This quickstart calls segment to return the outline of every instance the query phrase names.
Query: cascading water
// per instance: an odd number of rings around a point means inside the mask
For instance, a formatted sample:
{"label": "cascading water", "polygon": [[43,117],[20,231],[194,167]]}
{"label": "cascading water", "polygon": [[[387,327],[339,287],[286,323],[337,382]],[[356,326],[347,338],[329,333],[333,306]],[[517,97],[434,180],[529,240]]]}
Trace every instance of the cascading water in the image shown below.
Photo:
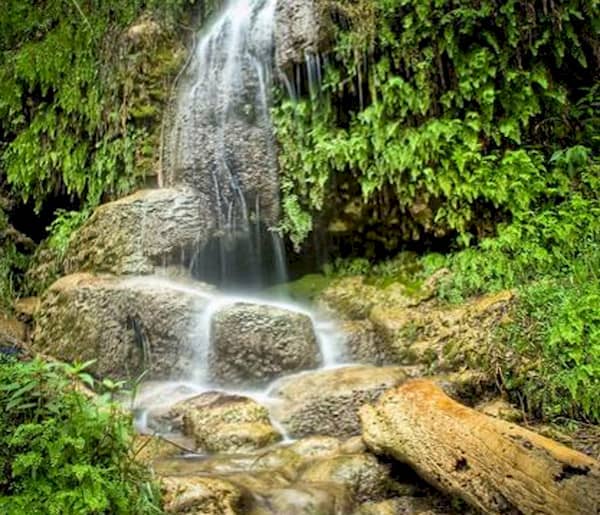
{"label": "cascading water", "polygon": [[285,271],[282,244],[278,234],[272,230],[279,218],[279,203],[276,152],[270,118],[274,40],[275,0],[229,0],[220,15],[199,38],[180,83],[175,113],[167,142],[166,162],[171,183],[184,183],[198,190],[209,200],[217,229],[215,237],[191,263],[192,272],[197,277],[226,286],[259,286],[285,280]]}

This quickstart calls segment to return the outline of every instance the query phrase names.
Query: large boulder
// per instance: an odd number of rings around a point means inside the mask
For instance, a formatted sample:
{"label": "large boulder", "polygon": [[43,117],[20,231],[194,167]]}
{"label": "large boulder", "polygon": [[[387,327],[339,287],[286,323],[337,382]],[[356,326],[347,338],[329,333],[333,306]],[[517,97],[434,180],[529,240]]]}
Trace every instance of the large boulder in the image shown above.
{"label": "large boulder", "polygon": [[209,359],[209,367],[211,375],[217,382],[229,385],[245,385],[264,384],[283,375],[317,367],[321,361],[321,355],[311,319],[307,315],[273,306],[244,303],[236,303],[225,307],[215,313],[212,320],[211,333],[211,349]]}
{"label": "large boulder", "polygon": [[[461,370],[466,367],[478,369],[490,351],[490,345],[495,331],[506,317],[509,308],[514,298],[513,292],[506,291],[476,298],[458,306],[442,306],[436,300],[423,302],[411,307],[383,303],[375,305],[371,310],[369,317],[388,357],[394,363],[427,365],[434,371],[448,372]],[[509,362],[510,357],[506,355],[502,358]]]}
{"label": "large boulder", "polygon": [[157,278],[131,278],[127,279],[87,274],[74,274],[63,278],[52,285],[43,297],[37,314],[33,342],[33,350],[62,360],[83,362],[95,359],[91,371],[99,376],[123,379],[138,377],[143,371],[149,371],[148,378],[164,379],[185,374],[194,355],[194,333],[196,322],[209,300],[210,288],[199,283],[194,286],[180,285]]}
{"label": "large boulder", "polygon": [[248,451],[264,447],[280,440],[281,436],[275,429],[270,422],[268,410],[250,398],[236,395],[230,395],[220,392],[207,392],[186,400],[174,406],[172,412],[174,416],[182,416],[184,434],[194,438],[197,450],[201,452],[233,452]]}
{"label": "large boulder", "polygon": [[[322,309],[346,321],[342,326],[347,334],[347,353],[359,362],[370,357],[373,363],[428,366],[430,373],[448,373],[462,370],[466,367],[477,368],[488,354],[495,330],[506,319],[515,298],[514,292],[506,291],[471,299],[459,305],[446,305],[433,296],[434,284],[431,280],[415,290],[400,282],[379,285],[370,283],[362,275],[333,281],[319,296],[319,304]],[[504,354],[503,359],[510,361],[511,357]]]}
{"label": "large boulder", "polygon": [[242,513],[244,508],[244,491],[224,479],[209,477],[174,477],[162,477],[161,484],[165,512],[171,514],[223,515],[234,515]]}
{"label": "large boulder", "polygon": [[275,418],[283,425],[290,436],[297,437],[312,435],[322,435],[344,437],[352,436],[360,433],[360,422],[358,416],[358,411],[362,405],[373,402],[386,390],[403,382],[407,377],[407,373],[403,367],[387,367],[357,366],[310,372],[283,379],[275,385],[271,393],[277,401],[272,409]]}
{"label": "large boulder", "polygon": [[116,275],[133,274],[150,274],[163,267],[172,264],[189,264],[212,235],[214,224],[206,198],[191,189],[166,188],[140,191],[134,194],[98,207],[92,216],[74,236],[69,244],[64,261],[66,274],[84,271],[112,273]]}
{"label": "large boulder", "polygon": [[389,494],[391,486],[388,467],[380,463],[373,455],[366,453],[358,454],[341,454],[337,456],[327,457],[309,462],[300,470],[299,479],[305,482],[323,483],[328,482],[344,486],[355,501],[371,501],[383,499]]}

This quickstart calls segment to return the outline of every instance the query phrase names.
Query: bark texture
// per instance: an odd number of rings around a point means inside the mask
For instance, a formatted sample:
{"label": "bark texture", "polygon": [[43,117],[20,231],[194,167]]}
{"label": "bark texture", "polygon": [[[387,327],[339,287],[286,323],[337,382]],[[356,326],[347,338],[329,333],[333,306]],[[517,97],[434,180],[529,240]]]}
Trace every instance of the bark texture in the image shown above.
{"label": "bark texture", "polygon": [[390,456],[413,467],[424,479],[442,491],[461,497],[470,504],[488,514],[587,515],[600,513],[600,463],[589,457],[514,424],[490,417],[459,404],[450,398],[433,382],[426,380],[414,380],[385,393],[374,406],[363,406],[360,413],[364,440],[373,451]]}

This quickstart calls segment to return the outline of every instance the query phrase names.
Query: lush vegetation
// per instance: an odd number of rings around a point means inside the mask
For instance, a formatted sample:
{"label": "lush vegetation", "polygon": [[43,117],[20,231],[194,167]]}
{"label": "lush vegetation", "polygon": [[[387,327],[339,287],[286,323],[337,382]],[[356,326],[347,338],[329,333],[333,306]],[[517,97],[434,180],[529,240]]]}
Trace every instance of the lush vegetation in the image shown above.
{"label": "lush vegetation", "polygon": [[[114,2],[86,1],[48,1],[43,4],[10,0],[0,20],[0,131],[5,144],[1,154],[2,166],[6,179],[16,193],[27,199],[32,197],[38,209],[47,196],[63,188],[89,205],[96,205],[107,192],[117,194],[127,191],[144,171],[135,166],[137,152],[149,151],[135,144],[145,137],[147,129],[142,123],[135,123],[136,95],[141,94],[135,88],[134,80],[140,64],[129,50],[133,44],[131,36],[124,32],[145,10],[159,4],[141,0]],[[167,2],[166,10],[175,8],[174,2]]]}
{"label": "lush vegetation", "polygon": [[[511,288],[519,291],[509,325],[497,333],[497,341],[514,359],[500,364],[503,386],[534,414],[600,421],[600,107],[599,66],[600,34],[600,6],[596,0],[573,0],[550,4],[546,2],[379,0],[375,2],[336,0],[324,3],[331,14],[336,48],[326,67],[320,89],[295,81],[300,94],[295,100],[282,97],[274,115],[282,153],[284,229],[299,246],[316,223],[338,224],[350,239],[358,237],[363,258],[339,262],[335,273],[364,273],[374,281],[409,280],[413,282],[444,266],[451,271],[439,284],[440,300],[457,303],[470,296]],[[450,251],[444,255],[428,254],[407,271],[403,258],[376,264],[374,259],[417,242],[437,240]]]}
{"label": "lush vegetation", "polygon": [[[545,418],[566,417],[600,424],[600,5],[597,0],[527,0],[319,0],[329,20],[333,46],[320,83],[304,69],[293,70],[296,98],[280,95],[273,115],[280,147],[284,231],[298,247],[316,226],[334,229],[353,241],[358,259],[330,264],[326,272],[368,275],[376,285],[400,280],[416,291],[425,278],[442,267],[451,271],[437,284],[440,302],[458,303],[472,296],[510,288],[518,293],[507,324],[498,329],[495,344],[504,349],[501,363],[487,363],[500,373],[500,385],[529,412]],[[21,202],[41,211],[55,196],[69,197],[69,210],[59,209],[47,220],[48,236],[35,260],[48,261],[64,253],[71,234],[101,201],[127,193],[157,169],[161,114],[182,59],[179,21],[190,0],[43,0],[7,0],[0,15],[0,309],[25,290],[23,278],[35,243],[14,228],[13,205]],[[0,361],[0,512],[5,513],[156,513],[156,494],[148,476],[131,457],[131,423],[106,396],[92,402],[75,387],[85,377],[77,367]],[[447,252],[376,263],[377,259],[428,242]],[[318,276],[301,294],[313,298],[328,281]],[[207,10],[218,1],[201,3]]]}
{"label": "lush vegetation", "polygon": [[544,2],[453,1],[387,0],[350,2],[341,0],[325,2],[335,19],[336,50],[329,58],[322,87],[296,99],[282,100],[274,115],[282,151],[284,228],[299,244],[312,228],[315,216],[323,215],[327,222],[343,213],[350,233],[359,233],[371,253],[398,249],[405,241],[456,235],[463,246],[494,231],[496,223],[525,216],[545,202],[553,202],[568,189],[569,175],[554,162],[563,154],[586,152],[594,160],[598,155],[599,102],[598,71],[600,12],[596,1],[574,0],[548,5]]}
{"label": "lush vegetation", "polygon": [[581,155],[582,160],[573,170],[579,186],[564,194],[564,199],[500,227],[497,237],[485,239],[478,246],[443,257],[427,256],[424,261],[434,266],[447,266],[452,272],[440,285],[439,292],[441,297],[452,302],[458,302],[469,296],[507,288],[518,289],[518,300],[511,315],[513,322],[498,333],[498,342],[508,350],[502,356],[513,356],[513,361],[492,364],[504,370],[503,384],[533,413],[551,417],[558,415],[600,422],[600,276],[600,197],[600,168]]}
{"label": "lush vegetation", "polygon": [[485,238],[476,246],[447,254],[428,254],[420,258],[403,253],[397,258],[377,264],[361,259],[341,261],[329,272],[336,274],[367,274],[371,281],[381,284],[396,281],[418,286],[419,282],[441,268],[451,271],[438,282],[438,294],[442,302],[459,303],[472,296],[508,289],[516,289],[518,296],[510,314],[511,322],[497,331],[495,342],[503,350],[489,355],[489,359],[500,360],[486,363],[492,370],[501,370],[501,386],[532,414],[546,418],[564,417],[600,423],[600,196],[600,168],[584,148],[576,148],[555,156],[554,166],[569,168],[570,181],[557,200],[499,226],[497,236]]}
{"label": "lush vegetation", "polygon": [[91,400],[82,390],[82,385],[94,386],[92,379],[82,371],[82,367],[71,367],[57,363],[46,364],[40,361],[22,362],[5,357],[0,360],[0,511],[6,515],[39,514],[146,514],[161,513],[158,492],[147,471],[135,461],[132,450],[133,430],[131,419],[110,398],[115,385],[107,381],[107,393]]}
{"label": "lush vegetation", "polygon": [[[35,1],[7,0],[3,5],[0,21],[0,188],[2,196],[40,211],[52,197],[70,198],[69,207],[78,209],[69,215],[59,212],[56,221],[48,220],[47,225],[52,224],[53,236],[51,246],[60,242],[101,200],[124,194],[142,182],[146,176],[156,173],[162,111],[168,99],[173,80],[180,67],[184,54],[181,50],[181,29],[175,22],[185,22],[184,10],[192,3],[188,0],[125,0],[114,2],[95,0],[53,0]],[[22,275],[25,257],[31,251],[14,242],[14,231],[7,230],[11,210],[0,202],[0,246],[4,252],[0,256],[0,294],[3,304],[22,285],[15,279]]]}

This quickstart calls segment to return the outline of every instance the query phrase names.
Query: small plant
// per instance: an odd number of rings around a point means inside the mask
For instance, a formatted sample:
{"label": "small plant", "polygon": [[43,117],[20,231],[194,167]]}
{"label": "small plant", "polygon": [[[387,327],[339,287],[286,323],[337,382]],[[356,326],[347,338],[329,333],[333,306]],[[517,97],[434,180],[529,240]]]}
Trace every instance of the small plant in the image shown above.
{"label": "small plant", "polygon": [[56,252],[61,256],[63,256],[68,246],[69,241],[74,232],[88,219],[91,213],[89,209],[85,209],[81,211],[69,211],[61,209],[56,211],[54,220],[48,228],[49,235],[47,241],[49,248]]}
{"label": "small plant", "polygon": [[91,397],[83,392],[80,385],[94,386],[94,381],[85,371],[85,366],[68,366],[57,363],[44,363],[39,360],[24,362],[3,358],[0,362],[0,512],[9,515],[21,515],[25,513],[42,513],[51,515],[74,514],[161,514],[157,491],[148,472],[134,460],[132,453],[133,428],[130,416],[110,400],[116,383],[104,385],[109,389],[106,395]]}
{"label": "small plant", "polygon": [[549,420],[560,416],[596,423],[600,423],[600,288],[598,278],[588,277],[587,280],[542,281],[523,288],[520,293],[520,299],[512,313],[513,323],[500,330],[500,340],[505,346],[515,350],[513,363],[498,363],[503,370],[503,385],[514,398],[520,396],[528,411]]}

